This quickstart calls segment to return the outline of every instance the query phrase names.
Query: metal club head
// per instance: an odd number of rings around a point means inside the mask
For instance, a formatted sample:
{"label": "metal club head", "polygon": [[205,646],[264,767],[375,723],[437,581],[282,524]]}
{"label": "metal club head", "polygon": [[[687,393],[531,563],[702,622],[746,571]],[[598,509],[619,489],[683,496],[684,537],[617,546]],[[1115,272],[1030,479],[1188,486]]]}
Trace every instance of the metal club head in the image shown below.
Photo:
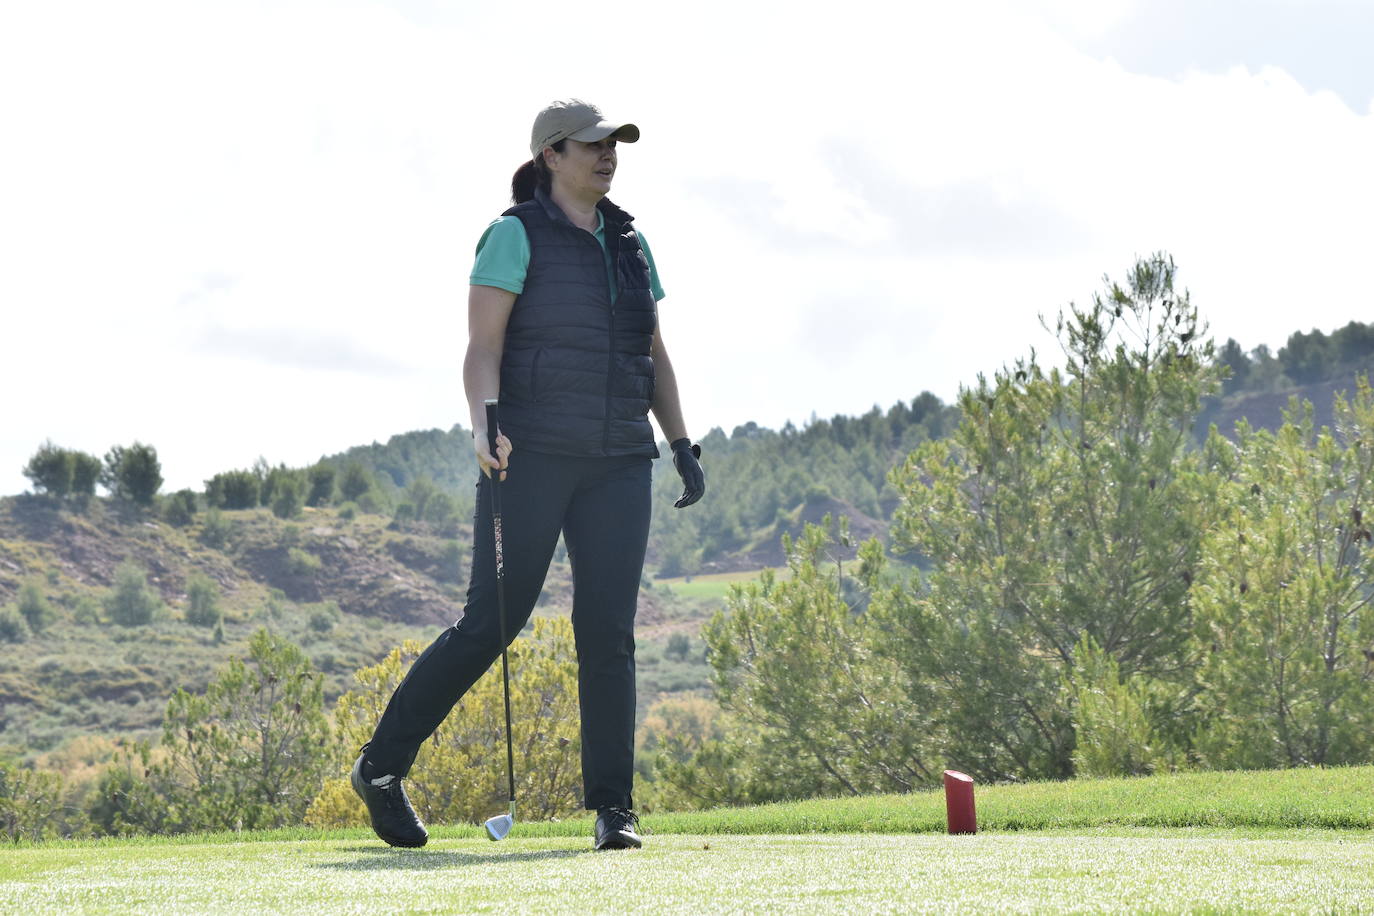
{"label": "metal club head", "polygon": [[504,839],[509,833],[514,824],[514,817],[513,812],[492,817],[483,824],[490,840],[497,841]]}

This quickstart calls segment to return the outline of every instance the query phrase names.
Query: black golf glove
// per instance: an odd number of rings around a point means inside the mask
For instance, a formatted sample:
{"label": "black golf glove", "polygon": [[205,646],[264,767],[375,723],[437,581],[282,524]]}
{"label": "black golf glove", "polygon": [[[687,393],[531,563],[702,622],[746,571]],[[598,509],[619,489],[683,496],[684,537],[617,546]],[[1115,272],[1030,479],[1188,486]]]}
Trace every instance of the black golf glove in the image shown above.
{"label": "black golf glove", "polygon": [[704,472],[699,461],[701,449],[699,444],[692,444],[689,439],[684,437],[671,443],[674,465],[684,484],[684,494],[674,505],[678,508],[684,508],[698,501],[705,492]]}

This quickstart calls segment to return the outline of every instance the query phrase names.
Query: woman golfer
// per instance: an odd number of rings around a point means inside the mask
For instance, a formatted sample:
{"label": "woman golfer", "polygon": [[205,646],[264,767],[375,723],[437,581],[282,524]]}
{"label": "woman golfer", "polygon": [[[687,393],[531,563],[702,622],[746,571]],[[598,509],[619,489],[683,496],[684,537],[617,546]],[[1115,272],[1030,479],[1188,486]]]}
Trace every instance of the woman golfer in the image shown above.
{"label": "woman golfer", "polygon": [[[472,574],[463,616],[420,656],[397,689],[353,769],[353,786],[364,799],[377,835],[393,846],[422,846],[428,836],[407,798],[403,783],[420,745],[501,653],[492,526],[491,473],[500,473],[507,634],[512,639],[526,623],[538,597],[561,531],[572,564],[574,583],[573,621],[578,659],[584,805],[598,812],[594,840],[596,849],[640,847],[632,796],[635,672],[633,627],[649,525],[652,459],[659,456],[648,414],[652,410],[668,442],[685,489],[677,508],[696,502],[704,493],[704,476],[683,422],[674,372],[658,328],[656,303],[663,295],[648,245],[626,212],[606,199],[617,165],[617,143],[638,141],[636,125],[607,121],[595,106],[576,100],[552,103],[534,119],[530,161],[517,170],[511,186],[515,205],[487,229],[478,246],[469,295],[469,340],[463,378],[483,477],[479,477]],[[495,455],[489,449],[484,400],[500,398],[500,428]]]}

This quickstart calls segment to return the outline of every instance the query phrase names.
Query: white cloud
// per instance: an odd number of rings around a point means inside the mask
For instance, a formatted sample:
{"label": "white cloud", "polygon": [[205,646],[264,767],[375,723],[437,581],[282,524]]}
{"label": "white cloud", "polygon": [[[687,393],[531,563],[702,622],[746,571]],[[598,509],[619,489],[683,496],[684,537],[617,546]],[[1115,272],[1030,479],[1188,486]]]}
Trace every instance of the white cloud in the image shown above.
{"label": "white cloud", "polygon": [[1031,7],[1039,9],[1050,23],[1080,38],[1099,38],[1124,21],[1132,11],[1142,5],[1132,0],[1037,0]]}

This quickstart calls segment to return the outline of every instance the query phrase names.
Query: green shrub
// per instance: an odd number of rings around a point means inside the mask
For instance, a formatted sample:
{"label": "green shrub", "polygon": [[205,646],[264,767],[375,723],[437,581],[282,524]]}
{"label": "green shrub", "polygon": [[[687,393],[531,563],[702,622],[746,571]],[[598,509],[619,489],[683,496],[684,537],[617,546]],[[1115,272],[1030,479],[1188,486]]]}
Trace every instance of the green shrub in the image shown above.
{"label": "green shrub", "polygon": [[371,475],[359,462],[351,462],[345,469],[339,483],[339,491],[345,501],[358,502],[364,494],[373,489],[374,483]]}
{"label": "green shrub", "polygon": [[94,494],[95,486],[101,475],[102,465],[99,459],[89,454],[56,446],[49,440],[39,447],[23,470],[37,492],[63,499],[69,499],[82,507]]}
{"label": "green shrub", "polygon": [[185,527],[190,525],[194,520],[197,509],[197,496],[191,489],[182,489],[168,496],[164,502],[162,512],[164,520],[176,527]]}
{"label": "green shrub", "polygon": [[285,593],[281,589],[271,588],[266,603],[260,608],[257,614],[258,618],[273,623],[278,623],[286,617],[287,612],[292,606]]}
{"label": "green shrub", "polygon": [[85,812],[96,834],[108,836],[125,836],[143,833],[156,834],[167,832],[171,812],[167,803],[150,780],[150,750],[141,742],[132,752],[127,752],[101,773],[88,800]]}
{"label": "green shrub", "polygon": [[331,465],[325,464],[318,464],[311,467],[307,473],[309,483],[306,504],[311,507],[317,507],[329,504],[333,498],[337,473],[335,468]]}
{"label": "green shrub", "polygon": [[27,623],[30,630],[35,634],[40,633],[56,620],[57,615],[48,601],[39,582],[31,579],[23,583],[19,592],[17,609]]}
{"label": "green shrub", "polygon": [[105,455],[105,467],[102,482],[114,497],[145,507],[151,505],[163,482],[160,463],[156,448],[135,441],[130,447],[114,446]]}
{"label": "green shrub", "polygon": [[[537,618],[511,649],[510,697],[516,741],[527,764],[523,772],[517,768],[518,792],[530,820],[554,820],[571,814],[581,807],[580,776],[576,762],[578,753],[576,648],[571,624],[564,618]],[[463,695],[463,714],[450,716],[423,745],[411,774],[416,783],[409,787],[422,818],[437,823],[480,822],[486,809],[505,803],[507,787],[490,739],[502,716],[502,679],[487,677]],[[377,714],[424,646],[409,640],[376,665],[355,673],[353,690],[338,699],[333,717],[339,748],[355,748],[372,734]],[[310,827],[344,826],[365,815],[347,783],[342,755],[336,753],[339,779],[327,781],[305,819]]]}
{"label": "green shrub", "polygon": [[[252,471],[257,476],[260,485],[258,497],[258,505],[270,508],[274,493],[274,489],[277,479],[275,470],[267,463],[265,458],[260,456],[254,464]],[[283,471],[287,469],[283,463],[278,468]]]}
{"label": "green shrub", "polygon": [[294,518],[300,515],[305,502],[306,484],[302,473],[281,468],[272,471],[269,477],[271,484],[271,510],[276,517],[285,519]]}
{"label": "green shrub", "polygon": [[665,657],[685,660],[690,651],[691,641],[687,634],[680,632],[676,632],[670,635],[664,653]]}
{"label": "green shrub", "polygon": [[343,504],[339,507],[338,514],[339,518],[345,521],[351,521],[356,518],[359,508],[357,504],[350,501]]}
{"label": "green shrub", "polygon": [[67,496],[72,489],[73,467],[70,451],[54,445],[50,440],[44,442],[34,454],[24,468],[23,473],[33,484],[35,491],[60,498]]}
{"label": "green shrub", "polygon": [[400,496],[401,502],[396,508],[394,518],[398,526],[405,526],[412,523],[427,523],[440,533],[453,537],[461,526],[461,515],[457,500],[450,494],[442,490],[427,476],[423,475],[413,480]]}
{"label": "green shrub", "polygon": [[97,456],[79,451],[71,452],[73,470],[71,490],[72,497],[83,505],[94,495],[96,485],[99,481],[103,465]]}
{"label": "green shrub", "polygon": [[72,606],[73,619],[77,624],[86,625],[98,624],[100,620],[100,601],[88,594],[82,594],[76,598]]}
{"label": "green shrub", "polygon": [[383,514],[389,501],[377,490],[371,489],[360,495],[356,501],[360,510],[370,514]]}
{"label": "green shrub", "polygon": [[455,535],[462,526],[462,514],[459,508],[458,502],[450,493],[440,492],[431,500],[426,512],[426,518],[434,527],[438,533],[449,536]]}
{"label": "green shrub", "polygon": [[200,537],[201,541],[208,546],[215,549],[221,549],[227,544],[232,525],[218,508],[212,505],[205,514]]}
{"label": "green shrub", "polygon": [[0,760],[0,835],[12,841],[26,840],[37,841],[55,833],[56,815],[63,787],[62,778],[57,774],[22,767],[14,763]]}
{"label": "green shrub", "polygon": [[29,629],[23,617],[14,606],[6,606],[0,609],[0,641],[8,643],[19,643],[28,638]]}
{"label": "green shrub", "polygon": [[313,554],[298,548],[289,548],[287,562],[287,569],[294,576],[304,577],[317,573],[322,567],[321,560]]}
{"label": "green shrub", "polygon": [[131,561],[126,561],[117,569],[115,584],[106,595],[103,602],[106,613],[113,622],[122,626],[136,626],[149,623],[162,606],[159,597],[148,587],[146,573],[142,567]]}
{"label": "green shrub", "polygon": [[1150,724],[1148,680],[1140,676],[1127,680],[1122,680],[1118,661],[1085,632],[1073,651],[1074,666],[1065,677],[1065,689],[1073,699],[1075,740],[1073,759],[1076,776],[1092,778],[1145,775],[1155,772],[1166,760],[1168,750]]}
{"label": "green shrub", "polygon": [[336,602],[331,600],[311,606],[308,621],[310,629],[319,633],[326,633],[332,630],[339,620],[340,612]]}
{"label": "green shrub", "polygon": [[150,772],[179,818],[172,830],[257,829],[299,824],[331,761],[330,731],[323,707],[323,682],[301,649],[264,629],[252,635],[247,659],[234,658],[200,694],[178,690],[168,702],[163,720],[162,762],[153,763]]}
{"label": "green shrub", "polygon": [[214,581],[202,574],[193,574],[187,582],[188,601],[185,613],[186,622],[196,626],[208,628],[218,625],[223,616],[218,603],[220,595],[218,587]]}
{"label": "green shrub", "polygon": [[221,473],[206,481],[206,499],[210,506],[228,509],[244,509],[257,507],[262,480],[251,470],[235,470]]}
{"label": "green shrub", "polygon": [[440,552],[439,567],[435,576],[439,581],[456,583],[461,581],[464,571],[462,545],[455,539],[451,539],[444,542]]}
{"label": "green shrub", "polygon": [[404,500],[412,505],[414,512],[414,518],[421,521],[428,519],[430,503],[441,492],[428,476],[422,475],[411,482],[404,492]]}

